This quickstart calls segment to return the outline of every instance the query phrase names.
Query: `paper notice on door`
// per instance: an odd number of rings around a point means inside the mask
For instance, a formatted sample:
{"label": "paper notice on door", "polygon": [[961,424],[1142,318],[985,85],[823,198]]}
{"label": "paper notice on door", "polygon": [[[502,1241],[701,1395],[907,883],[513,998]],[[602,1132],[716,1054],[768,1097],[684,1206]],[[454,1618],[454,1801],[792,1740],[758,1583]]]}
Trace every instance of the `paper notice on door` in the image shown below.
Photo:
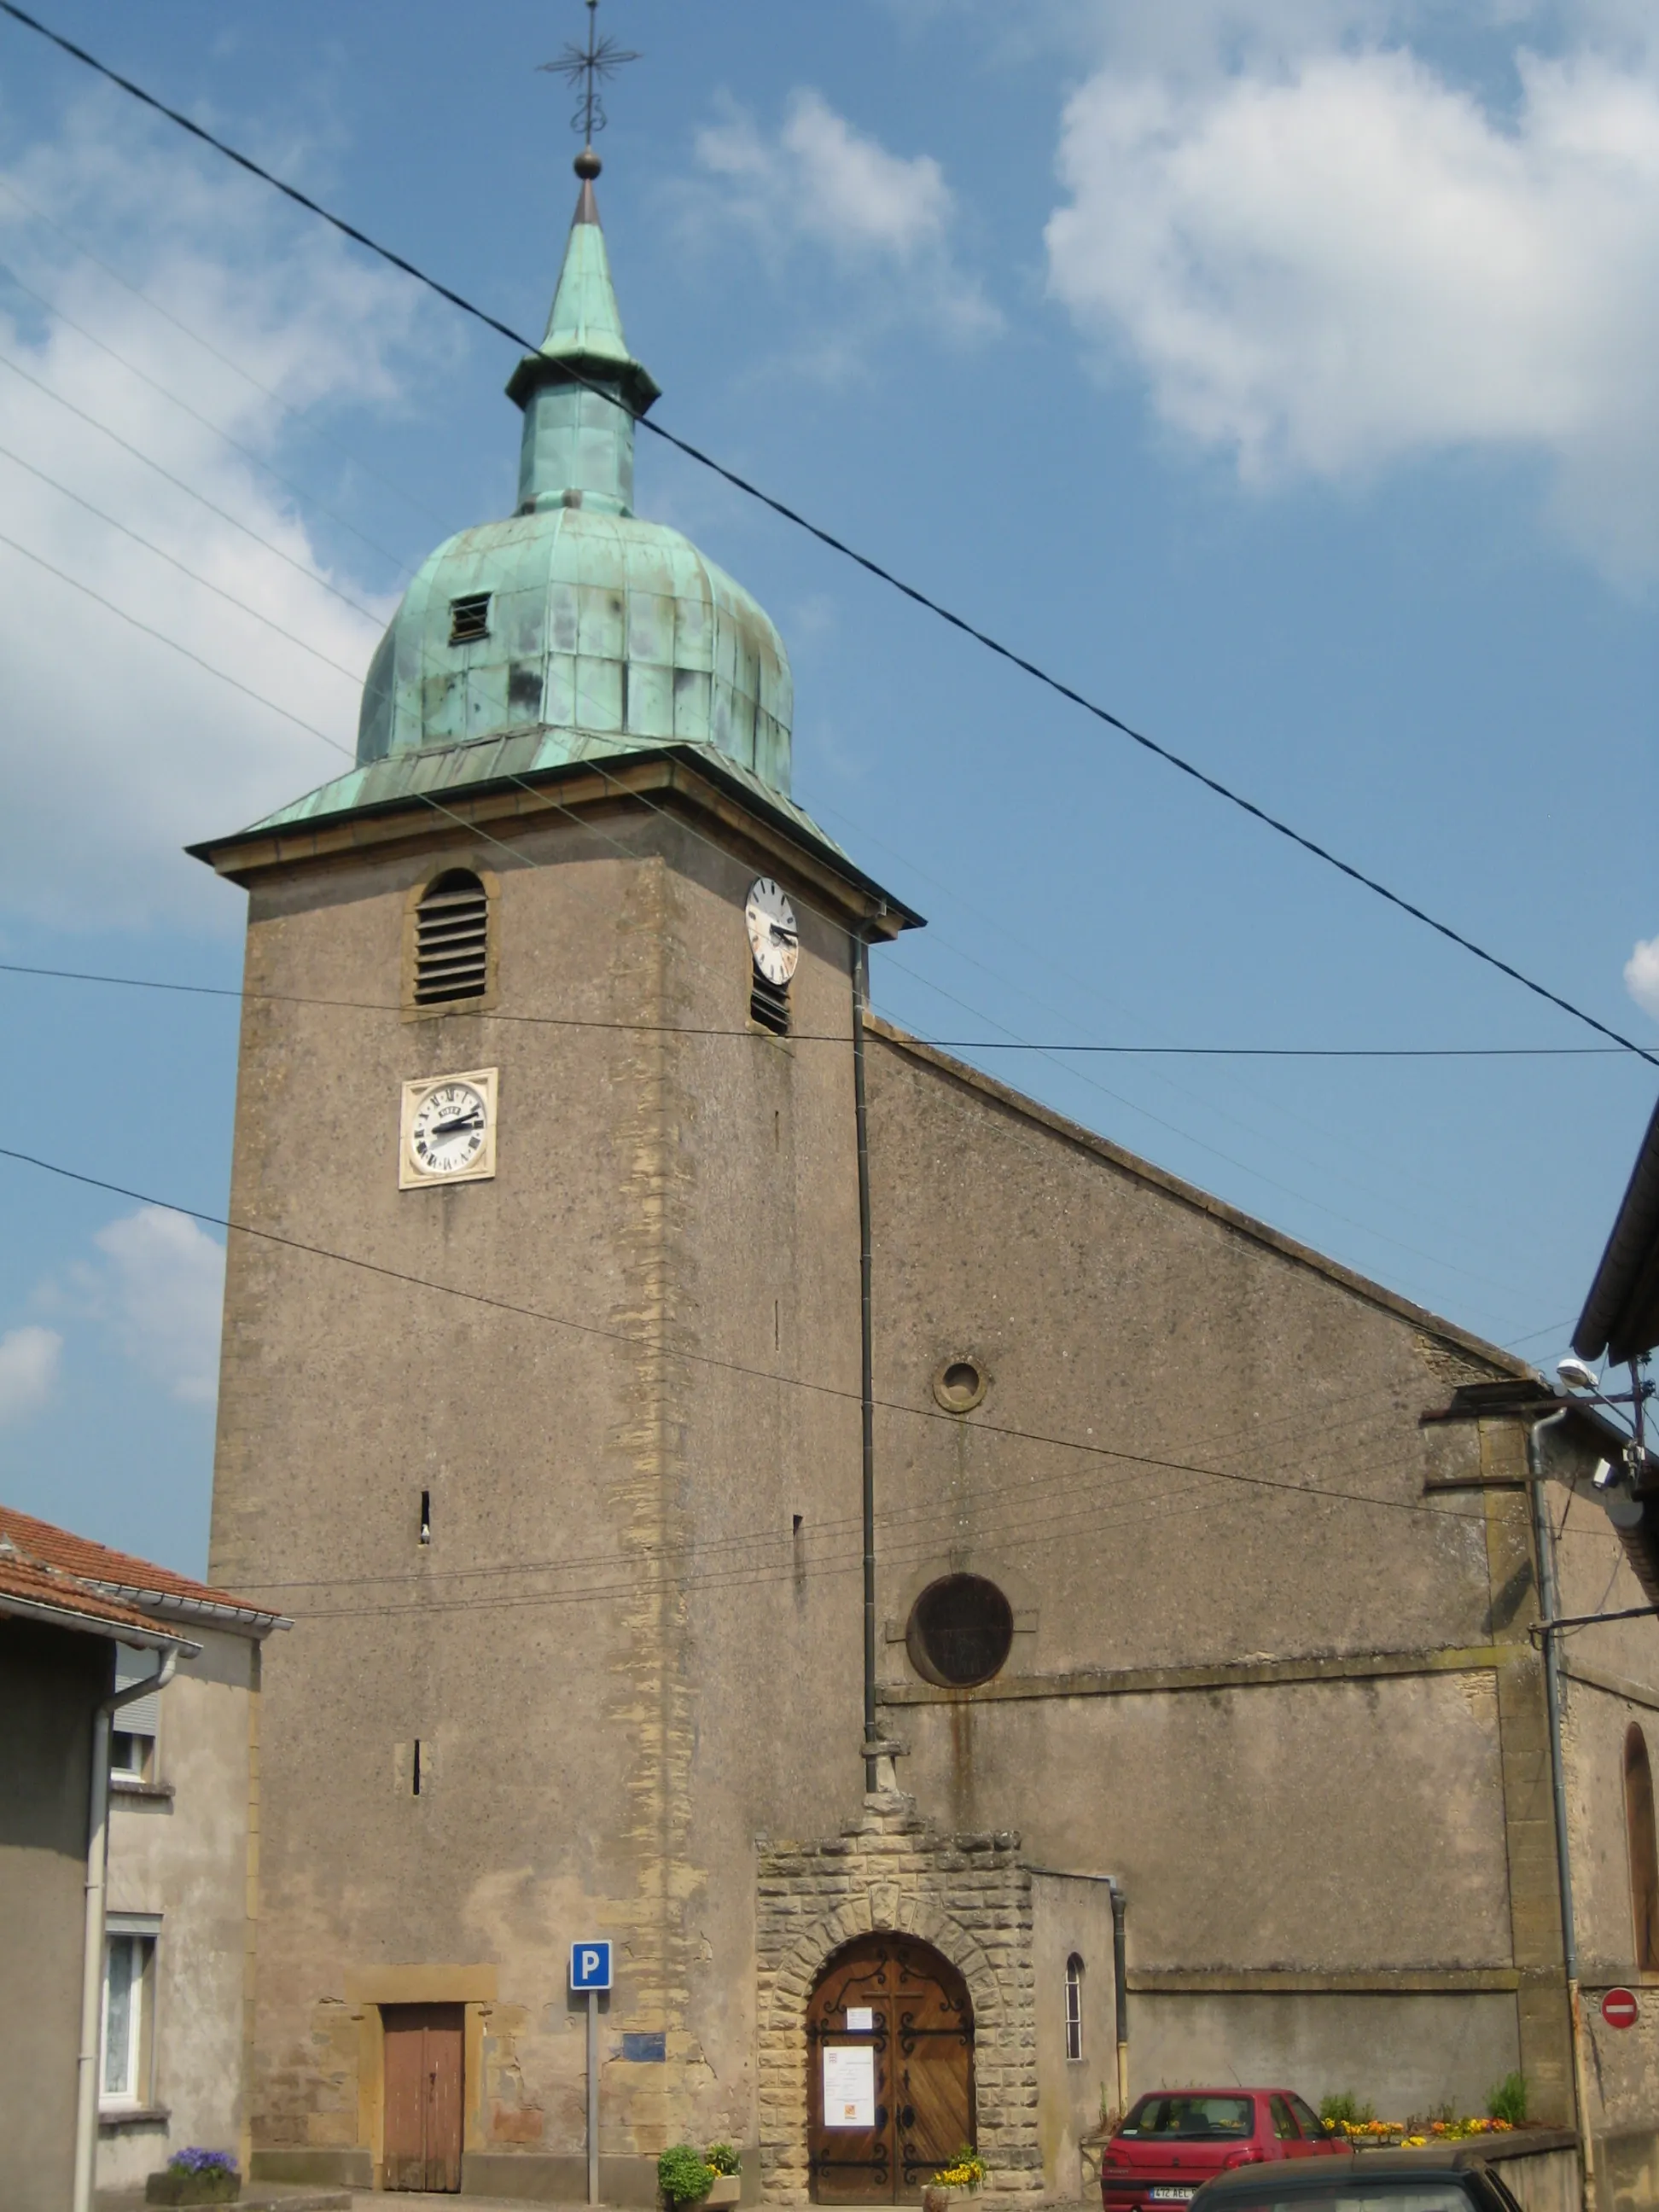
{"label": "paper notice on door", "polygon": [[823,2052],[823,2108],[824,2125],[829,2128],[869,2130],[875,2126],[874,2050],[869,2046],[825,2046]]}
{"label": "paper notice on door", "polygon": [[848,2033],[872,2033],[874,2029],[874,2008],[870,2007],[848,2007],[844,2013],[845,2027]]}

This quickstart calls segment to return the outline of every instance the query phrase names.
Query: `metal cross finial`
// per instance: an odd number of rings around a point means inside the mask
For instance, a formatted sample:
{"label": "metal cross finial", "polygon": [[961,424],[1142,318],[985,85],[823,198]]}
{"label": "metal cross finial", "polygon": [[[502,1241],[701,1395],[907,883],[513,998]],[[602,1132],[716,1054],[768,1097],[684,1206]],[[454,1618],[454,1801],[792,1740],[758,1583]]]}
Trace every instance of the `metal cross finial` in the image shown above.
{"label": "metal cross finial", "polygon": [[642,57],[634,51],[623,49],[613,36],[597,33],[598,0],[585,0],[589,12],[589,32],[586,48],[569,42],[557,58],[540,66],[542,70],[562,76],[578,94],[578,104],[571,118],[572,127],[583,132],[585,149],[590,151],[594,134],[606,127],[607,120],[599,88],[622,66]]}

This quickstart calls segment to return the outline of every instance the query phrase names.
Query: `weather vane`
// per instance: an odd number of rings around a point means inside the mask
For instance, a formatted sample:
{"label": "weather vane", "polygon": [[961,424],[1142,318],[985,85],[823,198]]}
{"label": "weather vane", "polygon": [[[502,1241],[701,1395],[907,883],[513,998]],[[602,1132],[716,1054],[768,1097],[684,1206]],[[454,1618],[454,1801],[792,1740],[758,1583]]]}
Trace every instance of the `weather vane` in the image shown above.
{"label": "weather vane", "polygon": [[614,36],[599,34],[597,26],[598,0],[585,0],[590,15],[586,47],[568,42],[558,58],[539,66],[543,71],[562,76],[579,97],[570,125],[584,134],[584,155],[592,157],[593,135],[606,127],[607,121],[599,87],[625,64],[641,58],[636,52],[622,48]]}

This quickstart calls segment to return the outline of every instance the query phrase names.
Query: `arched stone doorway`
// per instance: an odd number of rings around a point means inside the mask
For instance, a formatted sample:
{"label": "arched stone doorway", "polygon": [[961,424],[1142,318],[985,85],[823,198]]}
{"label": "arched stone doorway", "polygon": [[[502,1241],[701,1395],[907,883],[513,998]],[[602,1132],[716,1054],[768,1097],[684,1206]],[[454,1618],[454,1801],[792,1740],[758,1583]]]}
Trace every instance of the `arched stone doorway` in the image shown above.
{"label": "arched stone doorway", "polygon": [[965,1980],[933,1947],[909,1936],[878,1930],[856,1938],[834,1953],[817,1976],[807,2008],[809,2173],[812,2201],[826,2204],[919,2203],[925,2184],[963,2145],[975,2142],[973,2010]]}

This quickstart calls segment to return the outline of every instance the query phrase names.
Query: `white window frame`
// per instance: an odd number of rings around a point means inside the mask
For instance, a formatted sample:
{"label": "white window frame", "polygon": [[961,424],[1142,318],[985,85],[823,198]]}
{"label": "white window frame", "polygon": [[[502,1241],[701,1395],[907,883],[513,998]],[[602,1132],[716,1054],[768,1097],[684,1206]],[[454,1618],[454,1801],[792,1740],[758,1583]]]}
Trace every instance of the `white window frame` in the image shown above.
{"label": "white window frame", "polygon": [[[112,2116],[154,2108],[155,2063],[155,1960],[162,1922],[161,1914],[111,1913],[106,1916],[99,2066],[99,2106],[100,2113]],[[123,2086],[109,2087],[112,1972],[114,1948],[118,1944],[127,1949],[135,1968],[128,1983],[126,2064]]]}
{"label": "white window frame", "polygon": [[1080,2063],[1084,2057],[1082,1996],[1085,1965],[1080,1954],[1073,1952],[1067,1956],[1065,1976],[1065,2021],[1066,2055],[1067,2063]]}

